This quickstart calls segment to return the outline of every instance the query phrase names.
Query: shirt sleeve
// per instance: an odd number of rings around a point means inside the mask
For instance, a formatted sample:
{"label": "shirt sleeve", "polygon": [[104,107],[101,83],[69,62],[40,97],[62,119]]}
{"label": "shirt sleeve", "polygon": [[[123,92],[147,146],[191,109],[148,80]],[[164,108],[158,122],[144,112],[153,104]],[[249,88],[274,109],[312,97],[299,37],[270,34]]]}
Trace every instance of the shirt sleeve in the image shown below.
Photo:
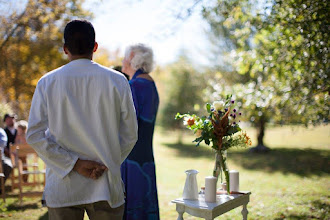
{"label": "shirt sleeve", "polygon": [[128,83],[129,82],[125,82],[125,88],[123,93],[124,93],[122,100],[121,109],[121,119],[120,123],[119,136],[121,148],[121,163],[124,161],[129,154],[133,148],[137,140],[138,136],[138,128],[136,112],[135,103],[133,100],[130,87]]}
{"label": "shirt sleeve", "polygon": [[2,148],[4,149],[6,147],[7,143],[8,140],[7,135],[3,129],[1,127],[0,130],[0,146],[1,150]]}
{"label": "shirt sleeve", "polygon": [[63,179],[68,173],[70,173],[79,157],[72,152],[69,151],[60,146],[53,140],[52,140],[46,136],[46,131],[48,128],[48,123],[47,102],[45,97],[43,93],[43,89],[41,83],[39,81],[32,99],[31,107],[29,117],[29,124],[27,132],[27,141],[34,149],[42,159],[45,163],[47,167],[53,170]]}

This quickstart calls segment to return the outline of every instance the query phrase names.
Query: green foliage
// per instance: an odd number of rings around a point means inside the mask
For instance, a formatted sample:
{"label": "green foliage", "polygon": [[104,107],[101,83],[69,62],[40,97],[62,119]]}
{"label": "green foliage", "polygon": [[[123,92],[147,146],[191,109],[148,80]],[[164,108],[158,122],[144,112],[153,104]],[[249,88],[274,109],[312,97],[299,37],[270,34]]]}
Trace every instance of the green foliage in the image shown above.
{"label": "green foliage", "polygon": [[[231,96],[226,96],[226,99],[223,101],[217,101],[212,104],[208,103],[205,105],[208,112],[208,116],[204,116],[200,117],[194,114],[183,114],[177,113],[175,119],[184,119],[183,124],[198,137],[192,142],[197,142],[196,146],[199,146],[202,141],[207,145],[213,144],[211,146],[214,150],[219,151],[225,151],[232,147],[245,147],[251,144],[250,138],[244,133],[238,135],[234,135],[238,132],[242,130],[241,129],[238,123],[238,119],[239,115],[234,113],[238,112],[234,107],[234,103],[231,102]],[[224,114],[228,111],[233,113],[228,117],[228,121],[225,122],[226,115]],[[223,142],[219,148],[219,139]]]}
{"label": "green foliage", "polygon": [[[246,110],[251,109],[250,120],[258,124],[258,118],[263,117],[267,121],[271,120],[282,123],[311,123],[315,124],[329,120],[329,61],[329,54],[328,49],[330,45],[328,28],[330,24],[328,17],[330,7],[328,1],[324,0],[314,1],[310,0],[304,1],[300,0],[288,1],[281,0],[261,2],[252,5],[249,0],[231,1],[223,0],[217,2],[214,7],[204,8],[203,15],[210,25],[212,36],[220,41],[226,41],[225,45],[221,44],[217,46],[222,49],[221,55],[229,54],[233,74],[241,74],[242,78],[233,82],[242,82],[246,83],[239,88],[239,92],[235,92],[242,100],[242,104],[246,104]],[[281,116],[282,117],[273,117],[274,113]],[[246,97],[255,101],[246,100]],[[258,5],[263,7],[257,8]]]}
{"label": "green foliage", "polygon": [[[204,116],[203,117],[199,117],[194,114],[193,115],[187,114],[183,114],[177,113],[176,117],[175,118],[176,120],[180,119],[184,119],[184,124],[188,129],[192,130],[195,135],[199,137],[192,141],[197,143],[196,146],[199,146],[201,142],[205,141],[205,144],[210,145],[212,141],[212,143],[217,141],[216,138],[215,134],[213,133],[214,129],[212,123],[209,119]],[[216,147],[213,143],[212,148],[216,149]],[[192,125],[189,125],[189,124],[191,120]],[[212,115],[212,112],[209,114]]]}
{"label": "green foliage", "polygon": [[0,102],[0,120],[3,121],[4,115],[7,113],[14,113],[11,107],[6,103]]}
{"label": "green foliage", "polygon": [[198,73],[192,66],[187,57],[184,54],[179,57],[178,61],[170,65],[169,69],[170,75],[165,83],[166,83],[165,93],[166,97],[164,106],[161,110],[161,117],[160,119],[161,125],[167,128],[182,128],[180,123],[174,120],[174,116],[175,116],[177,112],[188,112],[192,114],[197,113],[204,111],[199,107],[203,105],[203,90],[206,84],[202,75]]}
{"label": "green foliage", "polygon": [[257,52],[265,59],[259,59],[264,66],[265,72],[270,76],[274,75],[278,81],[283,82],[284,88],[278,91],[276,95],[282,97],[281,104],[283,107],[281,112],[285,117],[284,119],[295,123],[300,122],[306,124],[310,123],[317,124],[321,122],[329,120],[329,92],[330,87],[329,80],[329,71],[330,67],[329,60],[329,49],[330,45],[329,30],[330,21],[329,17],[330,7],[329,1],[323,0],[301,0],[289,1],[277,0],[272,8],[272,11],[268,18],[268,22],[263,23],[262,29],[269,32],[265,36],[269,43],[257,42],[259,46]]}
{"label": "green foliage", "polygon": [[329,1],[324,0],[260,1],[252,4],[249,0],[216,0],[212,6],[204,8],[203,15],[210,26],[210,36],[213,43],[218,48],[217,55],[223,57],[223,62],[218,62],[217,68],[226,82],[214,82],[209,93],[217,94],[231,93],[236,94],[236,98],[244,109],[245,115],[255,126],[259,127],[259,140],[261,146],[266,122],[273,122],[282,124],[299,123],[314,125],[329,121],[330,104],[329,99],[329,51],[330,46],[329,33]]}

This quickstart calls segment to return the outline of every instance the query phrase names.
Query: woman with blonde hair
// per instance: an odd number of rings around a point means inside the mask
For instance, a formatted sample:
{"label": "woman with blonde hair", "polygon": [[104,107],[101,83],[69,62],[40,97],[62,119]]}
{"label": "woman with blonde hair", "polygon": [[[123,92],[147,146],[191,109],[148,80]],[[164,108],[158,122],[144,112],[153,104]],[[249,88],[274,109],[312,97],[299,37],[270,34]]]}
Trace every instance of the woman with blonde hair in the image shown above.
{"label": "woman with blonde hair", "polygon": [[130,79],[129,84],[130,84],[138,122],[138,140],[133,149],[122,165],[121,169],[122,173],[122,177],[125,184],[126,196],[124,219],[147,219],[151,220],[155,219],[159,219],[159,212],[156,179],[155,167],[152,142],[157,111],[158,111],[159,99],[157,89],[155,83],[149,74],[153,68],[153,52],[151,48],[143,44],[130,45],[126,50],[123,62],[122,71],[128,75]]}
{"label": "woman with blonde hair", "polygon": [[[24,120],[21,120],[16,123],[17,128],[17,134],[15,138],[15,145],[18,144],[27,144],[26,138],[26,134],[28,126],[28,122]],[[26,156],[21,156],[23,157],[19,157],[23,164],[25,164],[27,163],[27,159]],[[23,176],[23,181],[26,182],[28,181],[28,176],[29,175],[25,174]],[[24,170],[28,170],[28,168],[24,166],[23,169]]]}
{"label": "woman with blonde hair", "polygon": [[15,144],[27,144],[26,139],[26,133],[28,125],[28,122],[24,120],[21,120],[17,122],[17,134],[15,140]]}

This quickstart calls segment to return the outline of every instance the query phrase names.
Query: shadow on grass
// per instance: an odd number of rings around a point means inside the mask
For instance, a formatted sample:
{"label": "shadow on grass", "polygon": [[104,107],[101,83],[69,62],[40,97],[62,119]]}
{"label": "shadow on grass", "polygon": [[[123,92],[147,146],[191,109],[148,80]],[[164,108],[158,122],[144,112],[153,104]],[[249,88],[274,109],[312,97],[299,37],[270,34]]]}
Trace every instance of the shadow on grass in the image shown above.
{"label": "shadow on grass", "polygon": [[39,220],[48,220],[49,218],[49,216],[48,211],[42,216],[40,216]]}
{"label": "shadow on grass", "polygon": [[330,206],[327,202],[319,200],[314,200],[316,201],[313,201],[308,214],[300,214],[288,213],[290,214],[282,213],[278,213],[279,217],[275,218],[274,220],[290,219],[291,220],[310,219],[329,219],[330,217],[330,213],[329,215],[330,210]]}
{"label": "shadow on grass", "polygon": [[[272,172],[293,173],[302,176],[318,175],[319,176],[330,174],[330,150],[308,149],[286,148],[273,148],[269,153],[263,154],[254,154],[250,153],[246,150],[228,150],[228,159],[232,162],[247,169],[258,170],[271,173]],[[213,153],[209,148],[203,147],[195,147],[195,145],[189,144],[174,144],[164,143],[164,145],[177,151],[179,157],[201,158],[199,157],[207,158],[211,160],[214,158]]]}
{"label": "shadow on grass", "polygon": [[41,208],[37,205],[39,204],[34,203],[32,204],[26,204],[22,205],[18,204],[11,204],[7,206],[7,211],[24,211],[28,209],[37,209]]}

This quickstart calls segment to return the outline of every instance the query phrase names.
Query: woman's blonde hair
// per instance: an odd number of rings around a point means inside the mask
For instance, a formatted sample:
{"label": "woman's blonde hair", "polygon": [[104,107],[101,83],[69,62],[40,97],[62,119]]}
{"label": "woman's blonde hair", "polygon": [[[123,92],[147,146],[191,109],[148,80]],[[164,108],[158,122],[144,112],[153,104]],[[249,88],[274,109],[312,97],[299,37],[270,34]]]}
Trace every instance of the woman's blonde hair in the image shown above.
{"label": "woman's blonde hair", "polygon": [[26,131],[28,127],[28,122],[24,120],[21,120],[17,122],[17,127],[21,128],[23,132],[27,132]]}

